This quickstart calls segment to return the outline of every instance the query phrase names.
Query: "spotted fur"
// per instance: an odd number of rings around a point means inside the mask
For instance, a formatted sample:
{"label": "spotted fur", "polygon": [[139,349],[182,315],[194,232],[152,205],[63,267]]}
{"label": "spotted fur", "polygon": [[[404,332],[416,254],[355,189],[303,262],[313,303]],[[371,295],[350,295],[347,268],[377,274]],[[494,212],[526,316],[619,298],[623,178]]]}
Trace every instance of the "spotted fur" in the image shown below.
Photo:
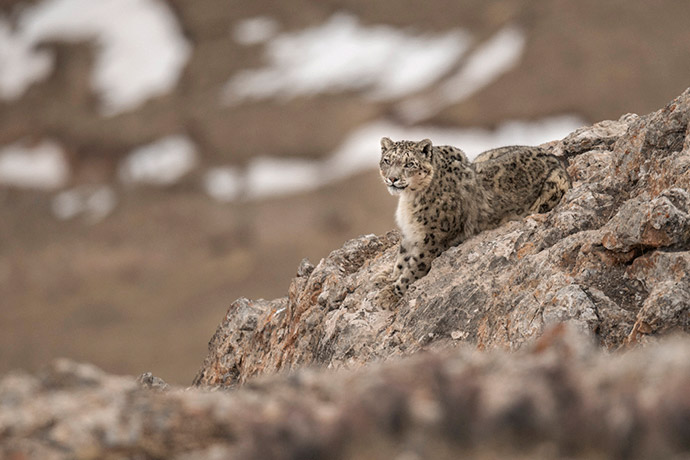
{"label": "spotted fur", "polygon": [[402,240],[392,273],[392,290],[395,297],[403,296],[410,284],[428,273],[432,261],[447,249],[486,229],[493,228],[504,222],[537,212],[546,212],[555,207],[570,186],[570,179],[561,161],[556,157],[537,147],[515,146],[505,147],[484,152],[472,164],[460,149],[449,146],[433,146],[431,140],[394,142],[385,136],[381,141],[380,174],[390,193],[399,196],[396,220],[402,234]]}

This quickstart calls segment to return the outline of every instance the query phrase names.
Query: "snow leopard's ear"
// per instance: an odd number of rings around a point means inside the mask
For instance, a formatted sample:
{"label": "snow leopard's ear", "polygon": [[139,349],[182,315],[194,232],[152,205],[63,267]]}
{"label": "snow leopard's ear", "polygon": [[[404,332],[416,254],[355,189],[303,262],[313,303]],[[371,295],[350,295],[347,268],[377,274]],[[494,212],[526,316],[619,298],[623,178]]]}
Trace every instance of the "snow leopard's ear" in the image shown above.
{"label": "snow leopard's ear", "polygon": [[393,142],[390,138],[386,137],[382,137],[381,140],[381,147],[383,150],[387,150],[392,148],[393,146]]}
{"label": "snow leopard's ear", "polygon": [[421,140],[423,141],[418,142],[418,146],[421,152],[424,156],[428,158],[431,156],[432,148],[432,141],[428,139]]}

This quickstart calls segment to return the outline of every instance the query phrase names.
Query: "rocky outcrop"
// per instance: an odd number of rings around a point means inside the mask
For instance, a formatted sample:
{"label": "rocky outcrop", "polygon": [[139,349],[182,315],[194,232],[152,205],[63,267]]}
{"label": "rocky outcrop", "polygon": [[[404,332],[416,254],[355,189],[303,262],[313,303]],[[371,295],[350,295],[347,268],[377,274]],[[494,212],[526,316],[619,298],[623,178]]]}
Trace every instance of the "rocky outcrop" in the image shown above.
{"label": "rocky outcrop", "polygon": [[648,116],[629,115],[582,129],[546,147],[568,158],[574,185],[554,211],[528,217],[481,234],[445,252],[392,309],[377,306],[375,278],[392,264],[400,237],[394,232],[381,236],[369,235],[350,241],[314,266],[304,259],[286,297],[270,301],[241,299],[232,304],[209,345],[209,353],[191,389],[174,388],[149,373],[137,378],[109,376],[95,367],[63,360],[36,376],[13,372],[0,380],[0,458],[82,459],[155,458],[187,459],[536,458],[687,458],[690,454],[690,233],[690,89],[665,108]]}
{"label": "rocky outcrop", "polygon": [[416,283],[393,309],[383,309],[375,303],[376,290],[370,281],[392,264],[399,238],[394,232],[381,236],[369,235],[350,241],[314,266],[303,260],[285,298],[270,301],[241,299],[233,303],[211,341],[207,358],[193,383],[200,386],[231,386],[245,382],[252,376],[316,365],[332,368],[354,368],[373,361],[407,355],[426,349],[448,349],[466,344],[478,349],[518,349],[526,342],[540,336],[549,325],[566,322],[593,335],[598,343],[610,350],[652,340],[671,331],[690,332],[690,144],[690,89],[662,109],[646,116],[628,115],[578,130],[565,139],[547,146],[553,153],[567,157],[574,184],[557,208],[547,214],[531,216],[482,233],[445,253],[434,261],[430,273]]}
{"label": "rocky outcrop", "polygon": [[234,392],[170,389],[149,375],[139,379],[110,376],[91,366],[60,360],[38,377],[13,373],[0,381],[0,458],[81,459],[159,458],[174,459],[343,459],[422,458],[445,459],[468,458],[685,458],[690,452],[690,398],[690,340],[687,336],[616,354],[604,352],[571,328],[561,325],[547,331],[538,341],[515,352],[498,351],[480,352],[464,346],[450,354],[421,354],[406,360],[374,365],[358,371],[301,370],[289,376],[273,376],[255,380]]}

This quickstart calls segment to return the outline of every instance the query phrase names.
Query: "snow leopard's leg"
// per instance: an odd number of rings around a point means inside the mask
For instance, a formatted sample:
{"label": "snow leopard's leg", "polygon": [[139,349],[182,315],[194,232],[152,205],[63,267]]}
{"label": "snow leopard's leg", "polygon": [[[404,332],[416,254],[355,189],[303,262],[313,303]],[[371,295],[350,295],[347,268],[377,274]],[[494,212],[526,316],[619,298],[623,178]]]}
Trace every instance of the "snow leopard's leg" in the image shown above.
{"label": "snow leopard's leg", "polygon": [[400,249],[393,268],[394,291],[397,296],[401,297],[407,290],[410,284],[426,275],[429,272],[432,260],[438,256],[443,251],[440,247],[419,241],[404,241],[401,242]]}

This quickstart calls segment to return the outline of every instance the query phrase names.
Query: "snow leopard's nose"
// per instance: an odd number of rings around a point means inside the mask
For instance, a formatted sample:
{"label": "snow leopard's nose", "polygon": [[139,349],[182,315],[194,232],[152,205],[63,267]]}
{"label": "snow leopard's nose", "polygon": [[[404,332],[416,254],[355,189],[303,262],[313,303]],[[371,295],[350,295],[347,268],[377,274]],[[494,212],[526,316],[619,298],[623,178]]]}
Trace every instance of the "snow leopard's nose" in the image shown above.
{"label": "snow leopard's nose", "polygon": [[393,185],[397,183],[400,179],[397,177],[390,177],[387,179],[388,185]]}

